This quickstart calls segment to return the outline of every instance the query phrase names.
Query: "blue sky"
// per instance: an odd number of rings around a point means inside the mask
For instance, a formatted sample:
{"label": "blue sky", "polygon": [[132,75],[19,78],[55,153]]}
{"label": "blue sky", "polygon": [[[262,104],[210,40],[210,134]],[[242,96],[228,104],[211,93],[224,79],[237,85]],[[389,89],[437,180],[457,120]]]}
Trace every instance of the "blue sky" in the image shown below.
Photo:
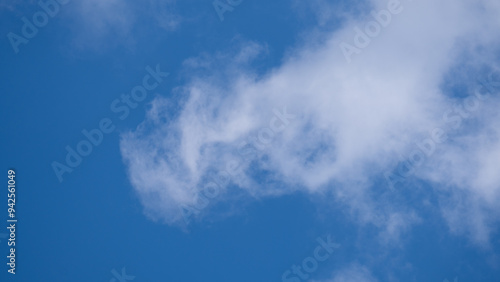
{"label": "blue sky", "polygon": [[174,1],[72,0],[12,1],[0,0],[1,26],[1,149],[3,174],[12,168],[16,173],[16,275],[7,273],[7,184],[3,196],[0,281],[312,281],[316,282],[433,281],[500,281],[500,170],[500,75],[499,4],[494,0],[434,1],[429,0],[305,1]]}

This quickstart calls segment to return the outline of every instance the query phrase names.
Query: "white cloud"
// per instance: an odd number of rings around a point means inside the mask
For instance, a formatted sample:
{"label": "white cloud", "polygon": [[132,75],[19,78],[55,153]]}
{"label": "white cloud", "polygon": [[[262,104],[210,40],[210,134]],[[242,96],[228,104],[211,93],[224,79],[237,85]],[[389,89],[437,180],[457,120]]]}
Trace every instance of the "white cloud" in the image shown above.
{"label": "white cloud", "polygon": [[158,26],[167,31],[172,31],[178,28],[182,21],[181,16],[176,13],[175,4],[175,0],[162,1],[156,0],[149,0],[149,6],[148,11],[151,12]]}
{"label": "white cloud", "polygon": [[378,280],[374,278],[368,268],[365,267],[358,264],[353,264],[338,271],[333,274],[331,279],[319,281],[316,280],[311,282],[377,282]]}
{"label": "white cloud", "polygon": [[142,31],[135,30],[138,24],[148,23],[159,27],[167,32],[175,30],[181,22],[180,16],[176,14],[174,0],[163,1],[155,0],[142,1],[138,3],[122,0],[91,0],[79,1],[75,0],[70,2],[64,7],[72,11],[69,14],[72,28],[75,35],[75,45],[80,48],[89,48],[101,50],[109,46],[120,45],[126,45],[133,46],[137,32],[142,33]]}
{"label": "white cloud", "polygon": [[95,0],[87,1],[74,1],[70,2],[64,7],[71,11],[69,13],[72,31],[75,38],[75,45],[81,48],[88,48],[101,49],[110,44],[114,44],[116,38],[122,39],[129,35],[136,19],[136,15],[127,2],[120,0],[107,0],[103,1]]}
{"label": "white cloud", "polygon": [[[305,44],[285,58],[282,65],[261,76],[254,73],[247,61],[266,49],[253,43],[234,56],[232,60],[218,56],[189,59],[186,64],[193,75],[191,82],[176,90],[183,98],[180,108],[164,107],[165,99],[161,98],[155,100],[145,122],[135,131],[122,136],[121,150],[128,167],[131,182],[140,196],[148,215],[170,224],[178,223],[182,218],[180,206],[195,205],[197,197],[207,183],[211,174],[226,170],[229,164],[239,164],[241,173],[230,176],[230,185],[223,185],[219,195],[209,202],[213,204],[241,191],[256,197],[275,196],[299,190],[315,193],[330,192],[347,203],[361,222],[381,226],[382,237],[397,240],[401,233],[421,220],[411,207],[400,208],[396,203],[375,203],[369,196],[374,190],[374,181],[396,165],[401,156],[407,156],[429,131],[442,124],[443,114],[458,101],[449,95],[443,85],[450,71],[467,55],[467,69],[484,66],[485,62],[493,62],[493,51],[500,46],[497,38],[491,37],[500,27],[498,16],[500,5],[493,1],[402,1],[403,11],[393,16],[390,24],[348,63],[339,47],[340,42],[352,43],[356,26],[363,28],[371,16],[367,14],[358,19],[345,22],[342,28],[325,36],[329,39],[323,44]],[[492,123],[499,98],[492,96],[475,115],[475,124],[464,124],[457,138],[440,145],[439,150],[427,160],[415,176],[434,184],[437,193],[447,189],[454,197],[465,190],[478,201],[443,204],[442,210],[451,227],[461,223],[455,219],[470,206],[478,208],[470,216],[470,228],[480,227],[481,233],[471,237],[478,243],[487,241],[492,219],[485,210],[500,210],[492,204],[499,198],[499,178],[496,166],[500,150],[498,123]],[[243,161],[238,151],[245,150],[241,143],[258,135],[261,129],[268,127],[275,110],[284,108],[295,116],[285,130],[276,134],[268,146],[256,152],[250,161]],[[374,11],[386,10],[388,1],[370,1]],[[208,69],[213,73],[193,71],[193,67]],[[480,218],[482,225],[471,224]],[[475,81],[465,85],[473,89]]]}

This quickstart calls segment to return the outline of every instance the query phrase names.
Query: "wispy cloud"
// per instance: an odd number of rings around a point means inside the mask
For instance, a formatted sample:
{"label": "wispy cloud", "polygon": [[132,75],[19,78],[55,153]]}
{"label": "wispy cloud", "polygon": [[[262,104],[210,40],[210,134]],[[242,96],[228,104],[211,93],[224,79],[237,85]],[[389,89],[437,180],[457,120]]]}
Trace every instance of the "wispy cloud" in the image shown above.
{"label": "wispy cloud", "polygon": [[104,50],[110,46],[123,45],[133,46],[138,37],[142,36],[144,31],[136,27],[139,25],[149,25],[167,32],[173,31],[178,27],[182,20],[175,8],[175,1],[171,0],[165,1],[154,0],[142,1],[139,3],[121,0],[91,0],[85,1],[73,0],[71,4],[72,9],[67,19],[71,24],[72,32],[74,35],[74,45],[81,49],[89,48],[95,50]]}
{"label": "wispy cloud", "polygon": [[369,269],[365,267],[355,263],[354,263],[344,268],[337,271],[333,274],[331,279],[323,280],[320,281],[316,280],[311,282],[377,282],[378,280],[373,277]]}
{"label": "wispy cloud", "polygon": [[[497,16],[500,11],[500,5],[493,1],[400,1],[404,10],[371,41],[370,45],[348,63],[339,47],[341,42],[353,40],[356,27],[363,27],[371,18],[370,10],[379,11],[387,8],[391,1],[374,0],[367,4],[370,9],[345,22],[341,28],[324,35],[329,39],[320,45],[315,42],[303,44],[284,59],[282,65],[262,75],[253,71],[250,60],[265,50],[263,46],[253,43],[232,56],[234,61],[209,56],[188,60],[186,73],[191,75],[191,80],[174,91],[175,102],[160,97],[154,101],[146,119],[136,130],[122,136],[121,145],[122,154],[127,165],[131,182],[140,197],[148,215],[170,224],[182,222],[182,206],[196,204],[200,190],[230,164],[241,160],[237,153],[245,150],[254,157],[252,161],[241,166],[215,202],[224,201],[242,192],[255,197],[277,196],[300,190],[314,194],[327,192],[344,201],[359,222],[380,226],[381,237],[397,241],[401,234],[422,220],[414,207],[391,201],[374,201],[372,195],[386,193],[383,174],[415,149],[415,144],[442,122],[443,114],[463,98],[451,94],[446,82],[458,82],[449,72],[460,64],[467,70],[491,67],[500,39],[492,37],[500,26]],[[457,224],[476,235],[470,237],[477,243],[485,243],[499,209],[492,204],[498,198],[499,176],[494,173],[500,146],[500,136],[497,113],[499,98],[494,92],[472,123],[464,123],[463,128],[441,146],[415,177],[432,185],[433,191],[444,197],[439,208],[453,230],[458,230]],[[270,121],[274,108],[285,107],[298,118],[264,150],[254,150],[251,138]],[[468,225],[455,220],[469,208],[474,208]],[[461,82],[473,94],[479,84],[475,80]],[[412,184],[408,183],[397,189],[412,189]],[[474,200],[460,201],[467,194]],[[498,77],[492,76],[493,83],[499,82]],[[489,73],[478,72],[478,78]],[[194,68],[210,69],[210,73]]]}

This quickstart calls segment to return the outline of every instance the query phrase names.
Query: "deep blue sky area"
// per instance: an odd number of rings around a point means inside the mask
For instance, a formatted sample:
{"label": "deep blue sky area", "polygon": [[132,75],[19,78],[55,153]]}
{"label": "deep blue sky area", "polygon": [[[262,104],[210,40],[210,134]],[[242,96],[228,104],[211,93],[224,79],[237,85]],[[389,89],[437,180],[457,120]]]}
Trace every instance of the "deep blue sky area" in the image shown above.
{"label": "deep blue sky area", "polygon": [[[243,1],[224,14],[221,22],[212,1],[183,1],[89,1],[71,0],[60,8],[27,44],[20,44],[17,54],[7,36],[11,32],[22,35],[23,17],[30,18],[42,8],[34,1],[0,1],[0,52],[1,134],[0,141],[1,171],[5,180],[0,197],[0,281],[173,281],[261,282],[282,281],[348,282],[353,281],[500,281],[500,239],[497,219],[500,214],[497,204],[474,202],[469,210],[469,199],[482,199],[482,194],[467,194],[459,182],[443,185],[437,176],[430,177],[435,161],[425,162],[416,173],[392,190],[387,189],[383,172],[375,162],[398,164],[382,157],[362,163],[353,160],[351,170],[331,167],[341,175],[364,175],[355,181],[331,177],[317,185],[298,172],[285,176],[287,161],[274,163],[262,156],[249,164],[257,166],[257,172],[249,173],[255,194],[245,192],[245,180],[228,185],[239,192],[228,191],[187,225],[182,219],[174,222],[167,208],[177,203],[177,194],[147,194],[141,185],[133,181],[136,171],[153,171],[146,163],[140,170],[125,152],[126,133],[134,131],[147,119],[156,99],[165,99],[172,103],[167,119],[189,113],[189,93],[178,90],[193,85],[197,74],[204,80],[222,81],[221,89],[233,84],[232,75],[250,72],[256,80],[280,72],[290,62],[291,69],[306,74],[294,80],[297,84],[312,81],[310,89],[327,87],[328,76],[350,80],[359,72],[359,83],[335,88],[331,91],[358,91],[354,86],[380,79],[379,74],[360,62],[373,60],[382,47],[375,40],[392,44],[397,41],[387,39],[392,31],[407,27],[405,22],[392,23],[345,69],[343,57],[329,64],[295,55],[303,51],[327,55],[326,49],[343,54],[331,34],[354,37],[353,21],[363,24],[370,15],[361,11],[387,7],[386,1],[269,1]],[[67,146],[76,150],[77,144],[86,138],[81,131],[98,129],[103,118],[111,120],[114,131],[102,134],[102,141],[69,173],[64,173],[61,182],[54,171],[53,162],[65,164]],[[112,102],[142,83],[148,67],[170,73],[123,120],[111,108]],[[7,172],[10,168],[16,172],[16,275],[8,274],[7,218]],[[324,155],[343,148],[340,128],[331,138],[320,141],[327,149],[296,139],[293,144],[279,138],[273,146],[299,148]],[[478,162],[492,167],[492,181],[463,181],[464,185],[486,185],[492,199],[498,199],[498,162]],[[444,94],[460,101],[469,87],[441,81]],[[239,65],[236,57],[240,50],[253,44],[261,46],[259,55]],[[320,249],[328,257],[323,261],[314,258],[315,252],[328,237],[339,246],[332,252]],[[247,89],[288,93],[289,84],[285,79],[284,90],[251,81]],[[292,270],[293,265],[307,266],[308,257],[318,264],[302,278]],[[472,122],[465,124],[453,134],[467,134],[484,129]],[[493,111],[484,110],[476,120],[480,123],[498,118]],[[465,147],[438,147],[435,159]],[[334,159],[340,162],[343,155],[339,150],[331,159],[308,158],[323,165]],[[393,15],[392,20],[418,15],[424,8]],[[210,58],[206,67],[190,65],[194,58]],[[411,137],[425,135],[406,132],[399,137],[411,146]],[[325,104],[334,101],[348,104],[348,100],[324,95]],[[446,72],[430,63],[426,74],[441,75],[434,68]],[[332,119],[355,119],[354,115],[338,116],[331,110]],[[316,113],[322,102],[303,107]],[[478,228],[488,234],[484,240],[474,235]],[[166,210],[150,209],[157,200]],[[386,65],[389,73],[397,62],[396,58]],[[484,213],[481,224],[470,217]],[[316,164],[307,163],[315,173],[321,170]],[[374,94],[380,93],[374,84],[367,84]],[[498,42],[488,42],[490,50],[496,50]],[[435,77],[463,81],[460,76]],[[452,178],[457,169],[440,174]],[[327,129],[310,119],[311,127]],[[168,172],[156,172],[155,176],[168,178]],[[493,126],[483,131],[493,134],[497,128]],[[311,141],[320,138],[308,130]],[[234,97],[250,95],[238,90]],[[462,194],[449,196],[456,187]],[[428,86],[413,84],[418,91]],[[454,214],[455,200],[461,203]],[[411,78],[428,79],[416,74]],[[157,177],[144,173],[146,179]],[[285,271],[292,273],[285,279]]]}

